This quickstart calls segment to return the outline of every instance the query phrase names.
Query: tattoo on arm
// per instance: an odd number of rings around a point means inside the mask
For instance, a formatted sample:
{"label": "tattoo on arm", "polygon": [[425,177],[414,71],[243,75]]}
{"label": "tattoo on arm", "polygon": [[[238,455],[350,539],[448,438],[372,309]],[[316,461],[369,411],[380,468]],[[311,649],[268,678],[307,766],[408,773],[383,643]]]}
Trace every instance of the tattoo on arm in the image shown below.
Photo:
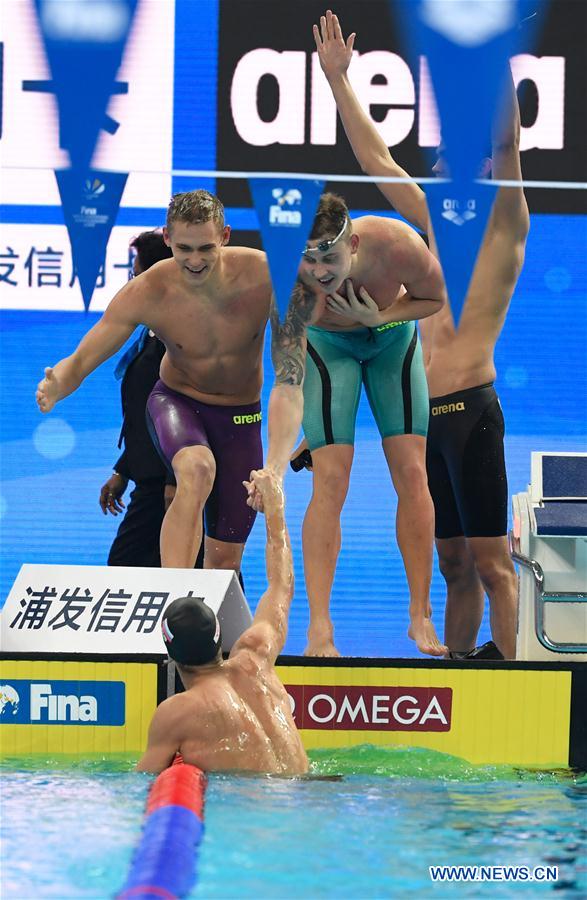
{"label": "tattoo on arm", "polygon": [[292,294],[284,322],[280,321],[279,313],[274,298],[271,308],[272,343],[271,347],[276,383],[298,386],[304,379],[306,346],[305,341],[306,327],[311,320],[316,302],[316,294],[307,286],[297,280]]}

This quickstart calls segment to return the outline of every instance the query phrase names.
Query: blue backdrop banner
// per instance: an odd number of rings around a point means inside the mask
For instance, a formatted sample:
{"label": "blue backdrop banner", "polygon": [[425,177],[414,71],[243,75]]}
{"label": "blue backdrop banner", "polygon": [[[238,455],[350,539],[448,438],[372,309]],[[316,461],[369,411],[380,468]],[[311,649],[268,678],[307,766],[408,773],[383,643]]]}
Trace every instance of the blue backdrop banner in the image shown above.
{"label": "blue backdrop banner", "polygon": [[519,28],[525,16],[536,10],[542,0],[529,4],[527,0],[435,0],[402,0],[394,5],[404,29],[409,51],[427,56],[441,123],[443,168],[454,182],[449,190],[426,190],[434,224],[440,228],[437,239],[455,323],[459,321],[473,267],[491,208],[493,195],[473,183],[478,176],[483,158],[491,156],[492,131],[498,115],[509,66],[509,58],[520,50],[522,42],[528,43],[528,29]]}
{"label": "blue backdrop banner", "polygon": [[430,216],[433,228],[455,325],[459,322],[472,273],[486,228],[497,189],[496,185],[489,184],[449,182],[440,182],[436,184],[427,184],[425,188]]}
{"label": "blue backdrop banner", "polygon": [[90,170],[84,173],[74,169],[55,172],[71,246],[73,267],[78,276],[86,312],[89,307],[99,271],[105,260],[106,248],[119,208],[128,175],[124,173],[113,173]]}
{"label": "blue backdrop banner", "polygon": [[252,196],[258,216],[259,225],[267,258],[280,318],[284,319],[288,306],[290,297],[296,278],[301,256],[310,233],[324,183],[316,180],[286,179],[276,180],[251,178],[249,182]]}

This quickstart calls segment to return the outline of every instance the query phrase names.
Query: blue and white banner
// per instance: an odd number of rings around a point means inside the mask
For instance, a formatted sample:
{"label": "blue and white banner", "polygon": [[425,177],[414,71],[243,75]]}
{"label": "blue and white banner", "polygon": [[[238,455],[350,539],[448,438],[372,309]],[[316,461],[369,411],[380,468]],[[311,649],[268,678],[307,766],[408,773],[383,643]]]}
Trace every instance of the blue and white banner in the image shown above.
{"label": "blue and white banner", "polygon": [[[491,156],[492,130],[497,117],[510,58],[520,47],[522,32],[519,27],[522,20],[540,5],[541,0],[475,0],[402,0],[391,5],[403,24],[409,51],[426,56],[440,116],[442,139],[442,154],[445,172],[453,181],[452,187],[444,192],[427,191],[434,225],[443,232],[438,246],[454,318],[458,324],[479,245],[492,205],[486,198],[490,195],[476,184],[483,158]],[[449,228],[448,223],[459,227]]]}
{"label": "blue and white banner", "polygon": [[468,288],[480,246],[484,236],[497,190],[497,186],[490,184],[439,182],[425,187],[430,215],[455,325],[459,322]]}
{"label": "blue and white banner", "polygon": [[320,197],[323,191],[324,182],[315,180],[285,179],[275,180],[250,178],[249,182],[253,201],[257,212],[264,248],[266,252],[280,319],[284,320],[306,242],[311,231]]}
{"label": "blue and white banner", "polygon": [[60,725],[123,726],[126,718],[125,697],[125,683],[117,681],[87,681],[11,679],[0,685],[0,724],[21,725]]}
{"label": "blue and white banner", "polygon": [[85,174],[75,169],[55,171],[65,222],[70,239],[74,274],[78,276],[85,309],[88,310],[99,273],[105,261],[107,244],[117,215],[128,175],[124,173],[112,173],[87,170]]}
{"label": "blue and white banner", "polygon": [[59,115],[61,147],[68,151],[72,167],[84,170],[90,166],[100,130],[104,124],[107,106],[114,91],[114,84],[139,0],[34,0],[48,61],[50,66]]}

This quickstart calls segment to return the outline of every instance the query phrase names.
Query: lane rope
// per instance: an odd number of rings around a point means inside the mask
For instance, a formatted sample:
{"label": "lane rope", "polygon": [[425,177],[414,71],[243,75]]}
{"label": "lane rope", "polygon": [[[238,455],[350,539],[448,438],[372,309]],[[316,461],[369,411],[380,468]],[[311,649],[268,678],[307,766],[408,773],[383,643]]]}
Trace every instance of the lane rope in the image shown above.
{"label": "lane rope", "polygon": [[204,772],[195,766],[184,764],[179,754],[171,766],[159,774],[150,789],[146,805],[143,832],[134,853],[125,884],[116,896],[116,900],[174,900],[187,896],[196,884],[197,878],[198,852],[204,832],[203,812],[207,780]]}

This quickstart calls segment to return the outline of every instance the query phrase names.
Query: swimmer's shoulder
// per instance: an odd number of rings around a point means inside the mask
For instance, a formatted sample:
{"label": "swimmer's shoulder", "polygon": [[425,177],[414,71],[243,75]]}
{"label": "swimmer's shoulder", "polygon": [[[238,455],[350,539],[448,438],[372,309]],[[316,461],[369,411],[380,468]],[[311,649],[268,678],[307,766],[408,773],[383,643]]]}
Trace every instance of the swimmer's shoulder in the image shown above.
{"label": "swimmer's shoulder", "polygon": [[106,311],[107,316],[121,316],[125,319],[148,324],[154,306],[169,289],[172,272],[168,267],[168,263],[174,264],[174,260],[165,260],[156,264],[146,271],[126,282],[111,300]]}
{"label": "swimmer's shoulder", "polygon": [[224,252],[226,265],[232,279],[237,280],[242,287],[258,288],[265,300],[271,297],[271,283],[266,254],[262,251],[245,247],[226,247]]}
{"label": "swimmer's shoulder", "polygon": [[266,255],[263,251],[248,247],[232,246],[228,245],[224,250],[225,260],[233,269],[241,268],[244,270],[250,270],[251,268],[256,271],[267,270],[267,259]]}
{"label": "swimmer's shoulder", "polygon": [[397,266],[421,254],[425,249],[425,245],[419,232],[405,222],[381,216],[364,216],[358,220],[361,224],[357,231],[360,237],[364,257],[369,257],[378,268],[394,270]]}
{"label": "swimmer's shoulder", "polygon": [[242,673],[251,676],[257,675],[261,670],[265,670],[268,664],[266,659],[249,646],[245,645],[236,650],[224,664],[223,670],[229,678],[240,675]]}
{"label": "swimmer's shoulder", "polygon": [[421,239],[418,232],[411,226],[401,220],[385,216],[366,215],[353,219],[353,229],[363,239],[367,238],[375,244],[388,244],[390,240],[398,240],[402,239],[411,240],[417,238]]}
{"label": "swimmer's shoulder", "polygon": [[159,704],[156,709],[153,718],[153,723],[159,731],[164,730],[172,737],[178,737],[184,730],[183,725],[186,716],[187,710],[192,708],[193,703],[193,699],[187,691],[174,695],[166,699]]}
{"label": "swimmer's shoulder", "polygon": [[179,274],[179,270],[177,264],[173,258],[168,258],[157,262],[139,276],[137,276],[137,283],[142,282],[151,289],[155,289],[160,291],[165,289],[176,280]]}
{"label": "swimmer's shoulder", "polygon": [[174,291],[179,274],[177,265],[173,259],[165,259],[156,263],[147,270],[134,278],[129,284],[133,289],[133,294],[136,303],[143,307],[154,303],[160,305],[161,300],[165,295]]}

